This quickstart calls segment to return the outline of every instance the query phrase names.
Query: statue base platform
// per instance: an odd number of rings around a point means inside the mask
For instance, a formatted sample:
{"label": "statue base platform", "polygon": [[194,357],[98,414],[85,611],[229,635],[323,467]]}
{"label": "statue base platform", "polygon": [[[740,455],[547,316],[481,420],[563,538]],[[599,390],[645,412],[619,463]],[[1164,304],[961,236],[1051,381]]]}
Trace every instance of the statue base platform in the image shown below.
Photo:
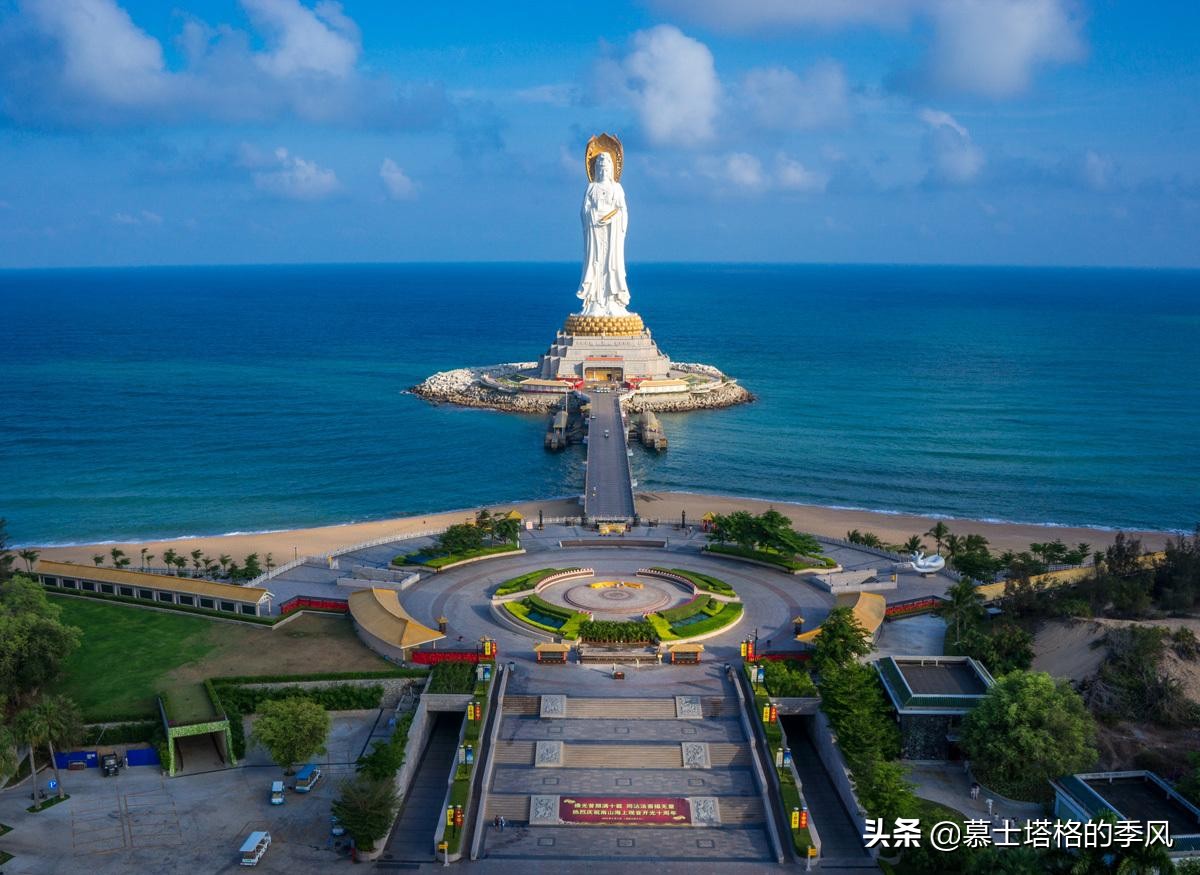
{"label": "statue base platform", "polygon": [[573,379],[599,383],[622,383],[632,378],[647,379],[666,379],[670,376],[671,362],[658,348],[638,314],[619,316],[587,316],[572,313],[547,352],[539,359],[537,373],[544,380]]}

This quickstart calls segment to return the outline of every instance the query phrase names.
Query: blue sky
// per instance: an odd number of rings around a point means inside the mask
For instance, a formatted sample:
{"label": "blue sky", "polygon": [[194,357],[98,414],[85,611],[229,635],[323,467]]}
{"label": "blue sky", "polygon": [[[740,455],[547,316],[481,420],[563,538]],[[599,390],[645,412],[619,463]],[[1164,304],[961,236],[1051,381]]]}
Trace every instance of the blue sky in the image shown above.
{"label": "blue sky", "polygon": [[0,267],[100,265],[445,260],[576,260],[581,249],[577,212],[584,185],[582,150],[592,132],[616,132],[626,145],[624,182],[630,206],[628,260],[973,263],[1200,267],[1200,3],[1117,0],[678,0],[434,4],[281,0],[226,0],[174,4],[157,0],[0,0]]}

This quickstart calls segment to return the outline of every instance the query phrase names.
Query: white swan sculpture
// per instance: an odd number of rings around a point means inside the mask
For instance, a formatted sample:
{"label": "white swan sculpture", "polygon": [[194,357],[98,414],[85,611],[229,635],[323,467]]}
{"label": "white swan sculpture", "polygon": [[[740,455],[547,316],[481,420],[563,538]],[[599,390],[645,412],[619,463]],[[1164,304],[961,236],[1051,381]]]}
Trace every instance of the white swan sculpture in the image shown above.
{"label": "white swan sculpture", "polygon": [[911,556],[911,564],[914,571],[923,574],[930,574],[935,573],[941,570],[945,567],[945,559],[939,554],[929,556],[920,551],[916,551]]}

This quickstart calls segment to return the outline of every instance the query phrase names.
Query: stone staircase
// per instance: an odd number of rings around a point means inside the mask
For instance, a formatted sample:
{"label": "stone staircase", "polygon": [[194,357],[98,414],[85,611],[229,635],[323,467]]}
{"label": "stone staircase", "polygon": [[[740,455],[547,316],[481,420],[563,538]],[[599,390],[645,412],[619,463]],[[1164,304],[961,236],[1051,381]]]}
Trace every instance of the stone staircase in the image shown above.
{"label": "stone staircase", "polygon": [[[539,696],[506,696],[498,739],[491,752],[493,770],[483,811],[486,828],[480,856],[492,859],[696,861],[712,866],[723,862],[775,862],[764,803],[754,777],[751,749],[743,733],[736,699],[717,696],[641,698],[544,697],[557,700],[548,705]],[[670,801],[690,813],[691,824],[677,825],[626,819],[619,823],[563,823],[558,818],[561,804]],[[509,822],[503,833],[490,826],[497,814]]]}

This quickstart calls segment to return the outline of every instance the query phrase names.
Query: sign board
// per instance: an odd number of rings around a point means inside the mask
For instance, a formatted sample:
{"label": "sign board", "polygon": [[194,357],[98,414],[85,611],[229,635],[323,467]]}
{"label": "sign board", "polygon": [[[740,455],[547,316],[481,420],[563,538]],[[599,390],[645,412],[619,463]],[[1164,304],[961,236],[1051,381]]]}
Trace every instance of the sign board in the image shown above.
{"label": "sign board", "polygon": [[58,784],[57,780],[52,779],[48,781],[48,789],[52,791],[56,790],[58,788]]}
{"label": "sign board", "polygon": [[690,806],[686,799],[657,797],[641,798],[636,797],[624,798],[579,798],[567,796],[559,799],[559,820],[568,823],[591,824],[633,824],[688,825],[692,822]]}

